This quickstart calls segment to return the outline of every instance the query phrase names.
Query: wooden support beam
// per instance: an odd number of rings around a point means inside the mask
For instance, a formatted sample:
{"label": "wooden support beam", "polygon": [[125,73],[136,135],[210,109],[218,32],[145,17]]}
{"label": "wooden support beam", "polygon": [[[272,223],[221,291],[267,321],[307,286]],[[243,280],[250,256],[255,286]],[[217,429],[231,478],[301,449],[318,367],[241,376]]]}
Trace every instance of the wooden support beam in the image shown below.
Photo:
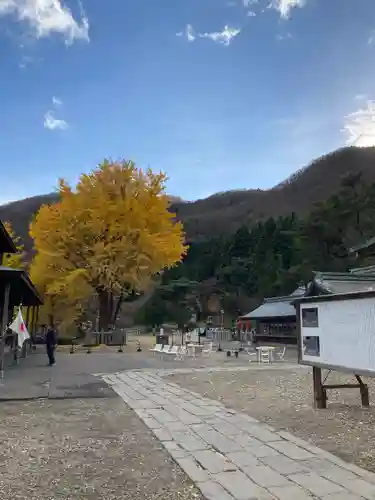
{"label": "wooden support beam", "polygon": [[358,384],[322,384],[322,369],[317,367],[313,367],[313,383],[314,403],[314,407],[318,409],[327,409],[327,390],[336,389],[360,389],[361,401],[363,407],[369,407],[369,392],[367,384],[364,384],[360,376],[355,373],[355,377],[357,380]]}
{"label": "wooden support beam", "polygon": [[10,295],[10,285],[8,282],[5,287],[2,308],[1,328],[0,333],[0,378],[3,379],[4,377],[5,355],[5,344],[6,330],[8,322],[9,297]]}
{"label": "wooden support beam", "polygon": [[318,367],[313,367],[313,383],[314,403],[314,407],[318,409],[325,409],[327,406],[327,397],[326,392],[322,383],[322,369]]}
{"label": "wooden support beam", "polygon": [[326,389],[333,389],[350,388],[360,388],[360,384],[325,384],[323,387]]}
{"label": "wooden support beam", "polygon": [[29,326],[30,320],[30,306],[27,306],[26,309],[26,320],[25,318],[26,327],[28,330],[29,332],[30,330],[30,324]]}
{"label": "wooden support beam", "polygon": [[355,375],[355,376],[359,384],[362,406],[367,408],[370,406],[369,399],[369,392],[367,384],[364,384],[360,376],[356,374]]}

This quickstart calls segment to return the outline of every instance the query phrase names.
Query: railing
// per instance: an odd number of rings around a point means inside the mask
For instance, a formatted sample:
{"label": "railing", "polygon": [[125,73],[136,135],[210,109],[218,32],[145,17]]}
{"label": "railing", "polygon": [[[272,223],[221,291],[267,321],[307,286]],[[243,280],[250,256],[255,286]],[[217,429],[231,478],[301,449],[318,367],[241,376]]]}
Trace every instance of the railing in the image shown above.
{"label": "railing", "polygon": [[108,331],[94,332],[96,331],[88,333],[89,340],[91,340],[91,343],[95,345],[126,345],[128,340],[130,337],[139,336],[140,332],[138,328],[131,328],[127,329],[117,329]]}

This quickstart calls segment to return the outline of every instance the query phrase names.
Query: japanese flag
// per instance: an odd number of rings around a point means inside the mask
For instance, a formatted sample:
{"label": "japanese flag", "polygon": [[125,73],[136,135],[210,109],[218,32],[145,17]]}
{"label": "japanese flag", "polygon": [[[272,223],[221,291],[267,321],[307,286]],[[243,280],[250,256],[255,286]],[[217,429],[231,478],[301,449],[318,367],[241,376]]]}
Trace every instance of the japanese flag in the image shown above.
{"label": "japanese flag", "polygon": [[18,313],[15,319],[9,327],[12,331],[18,334],[18,345],[21,349],[23,345],[23,344],[30,336],[27,329],[22,316],[21,310],[19,307]]}

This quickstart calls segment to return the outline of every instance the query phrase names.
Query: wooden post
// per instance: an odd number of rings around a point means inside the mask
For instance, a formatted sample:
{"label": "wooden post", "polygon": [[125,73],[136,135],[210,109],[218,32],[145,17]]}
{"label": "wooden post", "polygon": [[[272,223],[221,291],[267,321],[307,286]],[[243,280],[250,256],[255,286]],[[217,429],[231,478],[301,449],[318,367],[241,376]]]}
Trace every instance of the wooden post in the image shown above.
{"label": "wooden post", "polygon": [[314,403],[314,407],[318,409],[325,409],[327,406],[327,402],[326,391],[323,386],[322,381],[322,372],[321,368],[313,366],[313,383]]}
{"label": "wooden post", "polygon": [[369,399],[369,393],[367,384],[364,384],[360,376],[356,374],[355,375],[355,376],[359,384],[360,390],[361,400],[362,406],[367,408],[370,406]]}
{"label": "wooden post", "polygon": [[[25,322],[27,330],[30,331],[30,327],[29,329],[30,323],[30,306],[27,306],[26,309],[26,315]],[[28,352],[27,353],[28,346],[29,341],[25,341],[23,344],[21,352],[21,356],[26,359]]]}
{"label": "wooden post", "polygon": [[30,320],[30,306],[27,306],[26,309],[26,317],[25,319],[26,327],[28,330],[29,332],[30,328],[30,324],[29,326]]}
{"label": "wooden post", "polygon": [[8,320],[9,299],[10,293],[10,283],[7,283],[5,287],[4,293],[2,313],[1,323],[0,340],[0,379],[3,380],[4,376],[5,354],[5,341],[6,331]]}

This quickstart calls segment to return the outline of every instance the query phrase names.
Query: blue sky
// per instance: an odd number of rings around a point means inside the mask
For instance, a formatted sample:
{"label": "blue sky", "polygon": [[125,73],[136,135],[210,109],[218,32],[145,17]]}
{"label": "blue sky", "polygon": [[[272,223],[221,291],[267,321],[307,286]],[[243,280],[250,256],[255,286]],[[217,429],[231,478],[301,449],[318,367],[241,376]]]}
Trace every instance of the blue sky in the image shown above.
{"label": "blue sky", "polygon": [[363,146],[375,144],[375,108],[371,100],[375,98],[375,4],[373,0],[87,0],[0,0],[0,145],[2,154],[0,203],[52,191],[61,176],[74,183],[81,172],[90,170],[105,157],[133,159],[139,166],[165,170],[169,176],[168,187],[169,193],[191,200],[229,189],[271,187],[316,157],[348,143]]}

